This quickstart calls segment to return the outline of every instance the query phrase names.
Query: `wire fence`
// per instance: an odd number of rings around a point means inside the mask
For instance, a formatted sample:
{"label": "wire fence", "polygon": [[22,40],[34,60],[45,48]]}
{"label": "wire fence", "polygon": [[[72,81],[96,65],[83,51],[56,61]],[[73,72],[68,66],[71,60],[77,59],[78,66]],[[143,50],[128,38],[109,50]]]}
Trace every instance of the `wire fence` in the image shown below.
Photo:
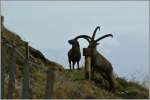
{"label": "wire fence", "polygon": [[[41,68],[45,66],[36,63],[32,61],[31,62],[30,55],[30,50],[28,42],[27,42],[24,44],[16,44],[15,41],[10,42],[8,41],[3,37],[2,36],[1,45],[1,78],[1,98],[4,99],[5,91],[4,84],[6,83],[4,82],[6,77],[5,75],[6,71],[6,65],[9,65],[8,75],[9,77],[7,89],[7,93],[6,95],[8,99],[10,99],[14,98],[13,95],[15,89],[16,71],[16,60],[18,55],[21,59],[22,59],[23,63],[21,75],[22,77],[22,85],[21,98],[28,99],[28,98],[32,98],[32,90],[30,81],[31,79],[30,66],[33,65],[39,68]],[[52,94],[54,81],[54,73],[52,69],[48,68],[47,73],[47,78],[46,82],[45,95],[44,97],[48,99],[48,98],[52,98]],[[11,55],[9,59],[11,60],[9,62],[6,60],[7,54],[6,50],[8,49],[11,50],[10,55]],[[18,47],[21,46],[25,47],[25,55],[18,50],[17,47]]]}

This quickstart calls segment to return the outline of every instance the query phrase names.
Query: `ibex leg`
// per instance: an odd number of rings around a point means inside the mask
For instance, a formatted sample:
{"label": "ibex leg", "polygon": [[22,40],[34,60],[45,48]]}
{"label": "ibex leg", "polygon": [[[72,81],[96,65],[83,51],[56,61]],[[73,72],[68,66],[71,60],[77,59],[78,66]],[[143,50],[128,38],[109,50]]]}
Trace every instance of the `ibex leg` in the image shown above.
{"label": "ibex leg", "polygon": [[79,71],[79,62],[77,62],[78,68]]}
{"label": "ibex leg", "polygon": [[92,71],[91,76],[92,80],[94,80],[94,70],[92,66],[91,68],[91,73]]}
{"label": "ibex leg", "polygon": [[109,74],[106,74],[107,81],[108,81],[110,85],[109,90],[110,91],[115,91],[114,84],[113,76],[112,75],[114,74],[110,73],[107,73]]}
{"label": "ibex leg", "polygon": [[71,71],[71,61],[69,59],[69,65]]}
{"label": "ibex leg", "polygon": [[74,69],[75,61],[74,63],[73,61],[73,71]]}

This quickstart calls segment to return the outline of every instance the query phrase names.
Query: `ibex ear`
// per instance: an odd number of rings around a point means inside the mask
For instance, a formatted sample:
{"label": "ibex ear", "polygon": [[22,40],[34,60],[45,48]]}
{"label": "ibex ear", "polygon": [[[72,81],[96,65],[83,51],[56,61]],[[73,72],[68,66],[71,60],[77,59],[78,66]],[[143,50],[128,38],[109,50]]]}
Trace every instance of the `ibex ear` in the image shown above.
{"label": "ibex ear", "polygon": [[99,45],[101,43],[96,43],[96,45]]}
{"label": "ibex ear", "polygon": [[68,43],[71,44],[73,43],[71,41],[73,40],[68,40]]}
{"label": "ibex ear", "polygon": [[77,43],[78,47],[80,47],[78,40]]}

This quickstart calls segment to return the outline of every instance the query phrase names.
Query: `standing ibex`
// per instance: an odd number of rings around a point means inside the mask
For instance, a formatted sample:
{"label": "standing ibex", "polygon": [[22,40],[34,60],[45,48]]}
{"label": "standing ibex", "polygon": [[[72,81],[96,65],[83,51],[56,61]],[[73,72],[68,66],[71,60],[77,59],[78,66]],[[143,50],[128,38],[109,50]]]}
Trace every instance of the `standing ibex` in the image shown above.
{"label": "standing ibex", "polygon": [[79,62],[81,58],[80,47],[79,43],[78,43],[77,39],[73,39],[71,42],[69,39],[68,43],[69,42],[70,45],[71,43],[72,47],[69,51],[68,54],[69,66],[71,71],[71,61],[73,65],[72,64],[74,70],[74,66],[77,61],[78,68],[79,70]]}
{"label": "standing ibex", "polygon": [[[95,71],[101,73],[101,74],[103,77],[105,79],[109,82],[110,86],[109,90],[114,90],[114,86],[113,73],[113,69],[111,63],[103,56],[98,52],[96,48],[98,44],[99,46],[99,43],[97,42],[105,38],[110,36],[113,37],[113,35],[112,34],[108,34],[101,37],[95,40],[95,36],[96,32],[99,28],[100,31],[100,27],[98,26],[97,25],[96,29],[95,29],[92,37],[85,35],[81,35],[76,37],[75,39],[83,38],[87,40],[89,44],[88,48],[92,49],[91,50],[91,60],[92,78],[94,78],[94,73]],[[69,41],[73,41],[75,40],[71,40]]]}

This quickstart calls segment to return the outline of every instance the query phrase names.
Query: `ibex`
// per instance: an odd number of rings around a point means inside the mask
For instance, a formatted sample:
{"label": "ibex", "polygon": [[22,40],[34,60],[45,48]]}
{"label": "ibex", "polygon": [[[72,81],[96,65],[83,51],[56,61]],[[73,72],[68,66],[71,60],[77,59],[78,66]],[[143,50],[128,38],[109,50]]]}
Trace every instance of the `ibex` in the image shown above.
{"label": "ibex", "polygon": [[72,61],[72,66],[74,70],[74,66],[77,61],[78,68],[79,70],[79,62],[81,58],[80,46],[79,43],[76,38],[70,41],[69,39],[68,43],[72,45],[72,47],[69,51],[68,54],[69,66],[71,71],[71,63]]}
{"label": "ibex", "polygon": [[[94,79],[94,73],[95,71],[101,74],[105,80],[106,79],[109,83],[110,85],[109,90],[114,90],[114,86],[113,73],[113,69],[111,63],[103,56],[98,52],[96,48],[98,44],[99,46],[99,43],[97,42],[107,37],[111,37],[109,36],[113,37],[113,35],[112,34],[108,34],[101,37],[95,40],[95,35],[98,29],[99,30],[101,29],[99,28],[101,27],[97,26],[94,31],[92,37],[91,37],[87,35],[81,35],[76,37],[76,39],[82,38],[87,40],[89,44],[88,48],[92,49],[91,50],[91,63],[92,75],[92,79]],[[73,41],[75,40],[71,40],[69,41]]]}

